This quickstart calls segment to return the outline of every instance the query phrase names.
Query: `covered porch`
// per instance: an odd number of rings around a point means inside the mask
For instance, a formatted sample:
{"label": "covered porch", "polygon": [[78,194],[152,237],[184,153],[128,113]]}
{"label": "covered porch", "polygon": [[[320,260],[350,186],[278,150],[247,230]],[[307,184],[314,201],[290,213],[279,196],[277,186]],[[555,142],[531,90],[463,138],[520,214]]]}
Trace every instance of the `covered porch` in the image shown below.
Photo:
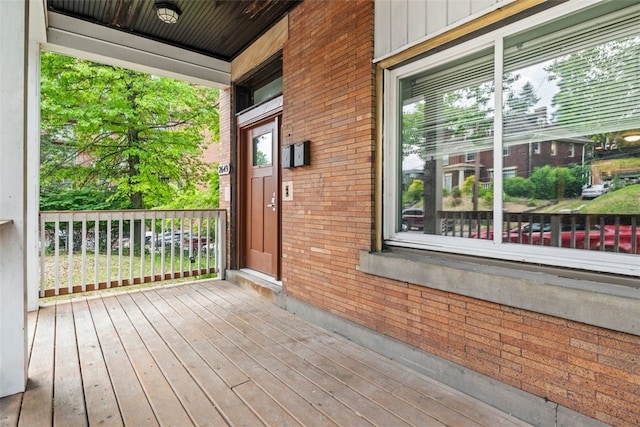
{"label": "covered porch", "polygon": [[46,304],[37,312],[30,313],[28,322],[29,378],[26,392],[0,399],[0,426],[91,425],[304,425],[315,426],[338,425],[521,426],[526,424],[480,402],[275,306],[267,298],[223,280],[208,280],[185,284],[157,287],[138,292],[119,292]]}

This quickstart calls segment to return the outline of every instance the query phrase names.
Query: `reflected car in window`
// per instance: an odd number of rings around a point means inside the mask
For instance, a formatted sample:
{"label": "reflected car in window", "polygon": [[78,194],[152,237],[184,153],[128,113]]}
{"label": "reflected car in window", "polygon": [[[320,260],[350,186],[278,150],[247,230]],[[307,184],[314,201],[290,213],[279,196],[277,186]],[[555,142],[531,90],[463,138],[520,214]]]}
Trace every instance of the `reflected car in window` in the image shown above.
{"label": "reflected car in window", "polygon": [[420,230],[424,228],[424,210],[417,208],[409,208],[402,211],[402,231],[408,231],[414,229]]}
{"label": "reflected car in window", "polygon": [[602,195],[608,192],[608,186],[601,184],[592,184],[587,186],[583,188],[581,195],[582,199],[593,199]]}

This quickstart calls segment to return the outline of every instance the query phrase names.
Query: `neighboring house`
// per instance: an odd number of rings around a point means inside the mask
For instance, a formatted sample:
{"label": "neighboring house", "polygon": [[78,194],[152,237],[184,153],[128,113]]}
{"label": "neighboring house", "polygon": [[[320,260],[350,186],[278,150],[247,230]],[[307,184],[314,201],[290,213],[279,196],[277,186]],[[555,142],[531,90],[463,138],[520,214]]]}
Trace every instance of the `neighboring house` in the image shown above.
{"label": "neighboring house", "polygon": [[[457,1],[324,1],[304,0],[230,62],[230,82],[220,96],[220,161],[231,165],[232,174],[220,176],[221,206],[229,211],[228,280],[237,280],[249,269],[287,297],[273,299],[284,307],[535,425],[640,425],[640,375],[637,362],[640,352],[640,257],[634,254],[515,244],[506,241],[443,236],[440,223],[425,224],[425,233],[401,231],[403,169],[409,151],[430,160],[420,176],[425,185],[425,220],[438,219],[446,173],[452,173],[450,186],[477,167],[467,153],[478,153],[485,177],[528,173],[538,164],[567,165],[571,151],[579,164],[584,141],[594,135],[640,129],[636,95],[640,44],[640,6],[636,2],[508,0]],[[535,108],[547,107],[553,123],[534,139],[527,128],[511,128],[496,99],[516,99],[524,92],[512,75],[517,74],[537,91]],[[409,143],[416,150],[403,151],[403,115],[426,108]],[[466,145],[452,146],[445,136],[453,122],[460,134],[483,136]],[[502,191],[497,181],[492,214],[500,219]]]}

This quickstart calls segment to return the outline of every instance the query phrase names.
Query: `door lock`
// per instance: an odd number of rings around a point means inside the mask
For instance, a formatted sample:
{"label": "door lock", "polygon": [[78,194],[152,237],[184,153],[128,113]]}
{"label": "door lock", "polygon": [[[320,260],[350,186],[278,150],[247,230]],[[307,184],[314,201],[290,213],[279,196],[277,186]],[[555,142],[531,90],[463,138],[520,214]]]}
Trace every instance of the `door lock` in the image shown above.
{"label": "door lock", "polygon": [[275,213],[276,210],[276,205],[275,196],[276,196],[275,192],[273,192],[271,200],[271,203],[267,204],[267,207],[271,208]]}

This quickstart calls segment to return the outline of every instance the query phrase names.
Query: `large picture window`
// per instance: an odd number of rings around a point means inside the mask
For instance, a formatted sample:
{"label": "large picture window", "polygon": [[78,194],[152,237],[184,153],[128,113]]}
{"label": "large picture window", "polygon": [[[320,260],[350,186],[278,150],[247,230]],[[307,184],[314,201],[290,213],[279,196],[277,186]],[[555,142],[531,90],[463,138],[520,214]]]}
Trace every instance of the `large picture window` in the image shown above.
{"label": "large picture window", "polygon": [[385,111],[385,240],[388,245],[406,246],[635,275],[640,275],[640,63],[640,6],[623,2],[610,2],[586,9],[551,8],[535,26],[527,27],[525,20],[505,28],[498,34],[489,34],[386,73],[386,106],[396,106]]}

